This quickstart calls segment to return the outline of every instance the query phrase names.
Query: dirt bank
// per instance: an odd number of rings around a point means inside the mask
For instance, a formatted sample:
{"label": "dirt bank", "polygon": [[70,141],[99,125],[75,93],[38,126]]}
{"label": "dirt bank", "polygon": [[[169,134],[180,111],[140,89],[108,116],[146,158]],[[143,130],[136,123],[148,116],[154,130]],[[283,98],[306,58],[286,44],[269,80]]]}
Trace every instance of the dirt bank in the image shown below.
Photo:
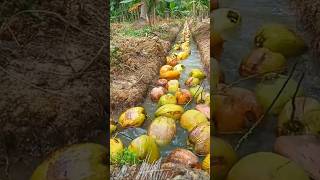
{"label": "dirt bank", "polygon": [[320,55],[320,1],[316,0],[302,0],[304,1],[298,0],[291,0],[294,2],[295,8],[300,19],[304,25],[305,29],[310,33],[311,37],[311,47],[316,56],[319,57]]}
{"label": "dirt bank", "polygon": [[[111,25],[111,27],[115,27],[115,31],[112,37],[112,43],[111,41],[112,48],[111,68],[110,75],[111,79],[110,92],[111,100],[110,98],[111,110],[112,113],[116,113],[131,106],[134,106],[140,103],[145,99],[149,86],[155,79],[161,66],[165,63],[165,57],[171,46],[171,44],[175,39],[181,27],[181,23],[162,23],[157,26],[158,31],[152,30],[152,34],[145,36],[144,33],[149,34],[148,27],[129,27],[132,28],[132,34],[127,35],[125,29],[129,28],[125,25]],[[139,32],[142,28],[145,32]],[[139,37],[140,34],[146,37]]]}
{"label": "dirt bank", "polygon": [[205,22],[193,22],[191,25],[191,30],[193,38],[195,41],[200,52],[201,58],[201,60],[207,72],[207,74],[210,74],[210,25],[209,23],[204,21]]}
{"label": "dirt bank", "polygon": [[[6,174],[15,174],[10,178],[14,179],[19,173],[10,173],[14,170],[13,163],[19,163],[22,173],[35,166],[35,161],[26,162],[25,156],[34,156],[41,157],[57,148],[68,144],[86,141],[95,141],[104,134],[104,109],[107,97],[108,70],[107,57],[108,50],[107,43],[108,27],[106,23],[107,15],[107,2],[100,0],[93,2],[88,0],[62,1],[54,0],[32,5],[32,9],[40,9],[34,13],[26,12],[14,17],[3,22],[0,32],[0,99],[0,179],[6,179],[1,177],[2,170],[7,170]],[[7,2],[3,9],[12,8]],[[29,179],[24,175],[22,179]],[[21,161],[27,164],[22,165]]]}

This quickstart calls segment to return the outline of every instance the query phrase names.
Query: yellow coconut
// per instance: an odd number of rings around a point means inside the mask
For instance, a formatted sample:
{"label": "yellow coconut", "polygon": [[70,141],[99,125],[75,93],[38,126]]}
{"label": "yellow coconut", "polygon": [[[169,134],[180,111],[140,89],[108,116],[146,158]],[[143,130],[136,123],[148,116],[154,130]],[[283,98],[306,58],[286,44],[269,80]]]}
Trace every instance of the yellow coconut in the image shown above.
{"label": "yellow coconut", "polygon": [[124,147],[122,141],[118,138],[111,138],[110,141],[110,159],[111,163],[116,163],[117,157],[121,155],[124,149]]}
{"label": "yellow coconut", "polygon": [[208,121],[205,115],[199,111],[195,110],[191,109],[193,110],[189,110],[182,114],[180,121],[180,123],[181,127],[188,130],[189,132],[199,124],[203,122],[207,122]]}
{"label": "yellow coconut", "polygon": [[228,175],[227,180],[268,180],[309,180],[308,176],[302,168],[292,161],[284,157],[274,153],[268,152],[260,152],[252,154],[246,156],[233,166]]}
{"label": "yellow coconut", "polygon": [[131,108],[122,113],[119,118],[119,123],[123,128],[132,127],[140,127],[143,123],[146,118],[145,111],[143,107],[135,107]]}
{"label": "yellow coconut", "polygon": [[184,108],[182,106],[173,104],[166,104],[160,107],[156,110],[155,115],[156,117],[161,116],[163,116],[175,119],[175,120],[179,120],[181,116],[184,112]]}
{"label": "yellow coconut", "polygon": [[145,161],[149,163],[153,163],[156,161],[160,158],[160,152],[158,147],[155,141],[152,137],[146,135],[142,135],[138,137],[131,142],[128,148],[128,150],[136,154],[138,159],[143,160],[147,160]]}
{"label": "yellow coconut", "polygon": [[[212,169],[213,173],[213,178],[216,180],[224,180],[227,175],[229,171],[236,162],[237,160],[237,156],[231,145],[225,141],[219,138],[213,137],[212,139],[213,147],[214,147],[212,151],[213,159],[213,165]],[[247,179],[248,180],[251,178]],[[240,179],[243,180],[245,179]]]}
{"label": "yellow coconut", "polygon": [[202,169],[206,171],[210,174],[210,154],[207,154],[202,163]]}
{"label": "yellow coconut", "polygon": [[153,138],[154,138],[156,142],[159,146],[163,146],[169,144],[175,136],[176,132],[176,126],[175,121],[174,119],[162,116],[155,118],[150,125],[148,131],[148,135]]}

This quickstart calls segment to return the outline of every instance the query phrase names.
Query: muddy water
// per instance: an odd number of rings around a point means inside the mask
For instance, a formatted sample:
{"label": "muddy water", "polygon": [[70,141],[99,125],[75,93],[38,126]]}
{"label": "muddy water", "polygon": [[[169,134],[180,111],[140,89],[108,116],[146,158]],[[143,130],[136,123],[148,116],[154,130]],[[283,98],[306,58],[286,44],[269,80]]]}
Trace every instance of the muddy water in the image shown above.
{"label": "muddy water", "polygon": [[[224,47],[223,56],[221,62],[221,66],[225,73],[226,83],[232,82],[240,78],[238,71],[239,65],[243,57],[249,53],[253,46],[254,35],[261,25],[265,23],[281,23],[286,25],[300,34],[308,41],[308,36],[302,32],[302,28],[296,17],[289,0],[221,0],[219,2],[221,8],[230,8],[238,10],[242,17],[242,23],[240,28],[230,33],[230,32],[222,34],[226,40]],[[260,151],[272,151],[275,139],[276,121],[276,117],[267,117],[260,126],[246,142],[242,146],[239,150],[239,154],[242,155]],[[307,53],[299,57],[287,59],[290,67],[298,60],[302,60],[304,63],[298,67],[296,75],[305,68],[309,69],[303,83],[304,91],[306,96],[316,97],[319,101],[319,77],[314,65],[315,61],[311,57],[309,53]],[[239,86],[253,90],[257,82],[252,80],[241,83]],[[233,136],[224,136],[224,138],[229,139],[231,143],[235,146],[240,137],[235,135]],[[293,77],[298,80],[297,76]]]}
{"label": "muddy water", "polygon": [[[152,102],[148,94],[142,106],[145,108],[148,118],[144,124],[141,128],[134,128],[126,129],[122,131],[126,136],[120,134],[118,135],[123,141],[127,145],[132,141],[130,140],[147,133],[147,129],[154,118],[154,113],[157,108],[157,103]],[[181,88],[189,89],[183,84],[188,77],[189,71],[190,73],[192,69],[196,68],[204,70],[201,60],[200,54],[195,43],[191,37],[190,40],[190,45],[191,53],[189,57],[181,62],[185,67],[185,71],[181,74],[179,81]],[[172,142],[168,145],[161,147],[160,148],[162,158],[167,156],[172,150],[179,147],[186,148],[187,144],[188,135],[187,131],[183,129],[177,121],[176,125],[177,127],[177,131],[176,136]],[[202,84],[206,92],[209,92],[210,87],[207,79],[205,79]],[[185,107],[185,110],[193,109],[196,103],[192,102]],[[177,38],[178,41],[180,39],[180,35]]]}

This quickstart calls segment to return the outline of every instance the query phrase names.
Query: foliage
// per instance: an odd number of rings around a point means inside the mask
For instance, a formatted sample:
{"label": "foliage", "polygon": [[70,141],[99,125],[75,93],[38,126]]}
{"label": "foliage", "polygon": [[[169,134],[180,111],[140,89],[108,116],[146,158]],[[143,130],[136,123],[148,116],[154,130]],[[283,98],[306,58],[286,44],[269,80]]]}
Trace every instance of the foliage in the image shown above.
{"label": "foliage", "polygon": [[132,13],[128,12],[129,9],[134,6],[138,3],[146,3],[147,9],[149,16],[153,15],[154,12],[156,16],[164,18],[167,17],[176,18],[180,18],[189,16],[193,15],[194,16],[201,16],[209,14],[209,0],[122,0],[124,1],[110,0],[111,22],[117,22],[124,21],[131,22],[139,18],[139,11]]}
{"label": "foliage", "polygon": [[122,166],[124,165],[128,165],[141,164],[142,162],[143,161],[138,159],[136,154],[128,150],[128,148],[125,148],[123,152],[124,153],[117,154],[119,155],[115,157],[115,161],[116,161],[118,165]]}

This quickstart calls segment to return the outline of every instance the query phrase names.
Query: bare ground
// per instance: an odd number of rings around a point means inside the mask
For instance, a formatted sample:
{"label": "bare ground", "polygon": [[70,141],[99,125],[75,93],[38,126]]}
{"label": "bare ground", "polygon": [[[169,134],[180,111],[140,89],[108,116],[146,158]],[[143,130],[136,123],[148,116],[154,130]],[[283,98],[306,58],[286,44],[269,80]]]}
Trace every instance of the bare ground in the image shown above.
{"label": "bare ground", "polygon": [[[112,38],[112,45],[119,49],[114,61],[114,65],[111,65],[110,75],[111,79],[110,90],[110,99],[111,113],[116,113],[123,110],[131,106],[135,106],[144,100],[150,86],[157,76],[160,68],[165,62],[165,57],[170,49],[172,43],[175,39],[181,27],[181,24],[168,24],[164,23],[164,32],[153,32],[153,35],[148,37],[127,37],[114,35]],[[114,28],[121,28],[121,24],[117,24]]]}
{"label": "bare ground", "polygon": [[193,38],[195,41],[200,52],[201,58],[201,60],[207,72],[207,74],[210,74],[210,24],[207,22],[193,22],[191,26],[191,30]]}
{"label": "bare ground", "polygon": [[[36,165],[35,161],[29,158],[36,157],[43,158],[55,149],[69,144],[87,141],[104,142],[99,139],[105,132],[104,111],[107,101],[108,68],[107,57],[108,52],[107,39],[108,27],[106,23],[107,17],[107,1],[98,0],[93,3],[89,0],[63,1],[55,0],[51,1],[44,1],[31,7],[38,10],[30,12],[24,11],[17,15],[3,19],[0,31],[0,127],[0,179],[27,179]],[[2,9],[12,8],[8,2]],[[18,172],[22,173],[20,177]]]}

